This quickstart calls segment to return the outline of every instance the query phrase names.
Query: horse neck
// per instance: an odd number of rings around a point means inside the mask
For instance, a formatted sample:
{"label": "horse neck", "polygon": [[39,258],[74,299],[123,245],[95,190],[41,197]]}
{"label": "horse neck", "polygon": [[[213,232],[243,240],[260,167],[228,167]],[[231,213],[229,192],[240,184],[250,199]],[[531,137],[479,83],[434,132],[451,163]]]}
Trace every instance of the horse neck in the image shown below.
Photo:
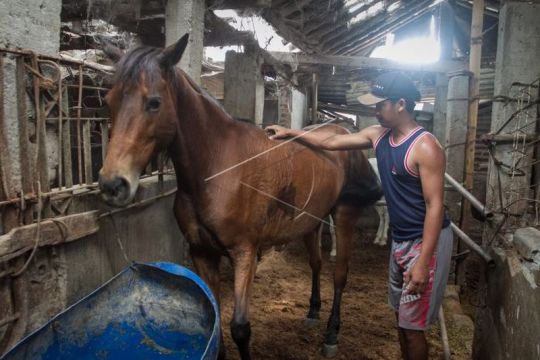
{"label": "horse neck", "polygon": [[176,99],[178,128],[176,139],[170,148],[171,156],[174,162],[179,185],[191,191],[198,191],[203,185],[204,179],[211,175],[215,163],[219,157],[221,149],[227,141],[229,134],[240,125],[233,119],[217,104],[211,99],[203,94],[186,74],[180,70],[176,71],[177,81],[174,97]]}

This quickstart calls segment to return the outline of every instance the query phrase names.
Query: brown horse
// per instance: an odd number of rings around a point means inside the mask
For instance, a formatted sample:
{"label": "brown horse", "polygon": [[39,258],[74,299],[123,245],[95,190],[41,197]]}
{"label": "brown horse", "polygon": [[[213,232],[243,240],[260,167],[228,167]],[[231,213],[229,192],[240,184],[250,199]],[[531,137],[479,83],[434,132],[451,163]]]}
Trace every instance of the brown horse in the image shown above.
{"label": "brown horse", "polygon": [[[250,337],[249,300],[256,267],[256,255],[260,247],[284,243],[303,237],[309,251],[312,271],[312,291],[308,319],[318,319],[320,306],[319,274],[321,266],[321,256],[315,233],[322,218],[332,212],[335,217],[337,236],[337,261],[334,278],[334,300],[325,340],[325,348],[331,352],[336,350],[340,319],[340,301],[346,281],[354,226],[359,208],[372,203],[382,195],[376,177],[360,151],[330,152],[311,149],[295,141],[271,141],[265,132],[255,126],[231,118],[217,102],[202,90],[181,70],[174,66],[180,59],[187,43],[186,35],[168,49],[139,47],[122,56],[117,65],[114,85],[107,97],[113,121],[112,135],[104,165],[100,172],[99,183],[103,198],[111,205],[125,206],[132,200],[138,185],[138,177],[153,156],[162,151],[167,151],[174,164],[178,183],[174,212],[180,228],[189,243],[191,254],[197,273],[209,284],[219,302],[219,264],[222,256],[229,257],[234,267],[234,315],[230,325],[232,336],[239,349],[242,359],[250,359],[249,342]],[[325,131],[330,136],[346,131],[341,127],[329,125],[314,131]],[[223,342],[219,357],[224,358]]]}

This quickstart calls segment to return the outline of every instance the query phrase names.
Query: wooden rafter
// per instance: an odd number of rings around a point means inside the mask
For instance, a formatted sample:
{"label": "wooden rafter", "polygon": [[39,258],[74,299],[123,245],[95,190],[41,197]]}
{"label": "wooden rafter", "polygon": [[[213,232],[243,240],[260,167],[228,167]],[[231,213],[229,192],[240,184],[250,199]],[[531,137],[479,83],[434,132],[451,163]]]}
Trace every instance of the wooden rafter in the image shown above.
{"label": "wooden rafter", "polygon": [[361,68],[386,69],[391,69],[409,71],[440,72],[445,73],[463,70],[467,69],[467,64],[460,61],[449,60],[441,61],[431,64],[418,65],[416,64],[404,64],[393,61],[387,59],[353,56],[325,55],[315,55],[280,52],[269,52],[277,60],[284,63],[301,65],[306,64],[320,64],[344,67]]}

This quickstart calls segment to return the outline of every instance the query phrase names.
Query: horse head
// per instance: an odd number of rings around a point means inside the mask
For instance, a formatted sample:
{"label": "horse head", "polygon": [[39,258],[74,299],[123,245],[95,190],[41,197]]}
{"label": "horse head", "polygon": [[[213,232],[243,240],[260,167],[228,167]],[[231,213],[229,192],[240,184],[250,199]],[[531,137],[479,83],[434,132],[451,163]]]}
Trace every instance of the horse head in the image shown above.
{"label": "horse head", "polygon": [[177,133],[176,100],[174,96],[174,85],[176,77],[176,65],[180,60],[188,42],[188,33],[174,44],[164,49],[145,46],[135,48],[125,54],[109,45],[105,46],[104,51],[113,60],[117,62],[113,86],[105,98],[110,108],[112,123],[111,136],[106,157],[99,175],[99,185],[103,199],[109,204],[115,206],[125,206],[131,202],[138,187],[140,174],[155,155],[169,147]]}

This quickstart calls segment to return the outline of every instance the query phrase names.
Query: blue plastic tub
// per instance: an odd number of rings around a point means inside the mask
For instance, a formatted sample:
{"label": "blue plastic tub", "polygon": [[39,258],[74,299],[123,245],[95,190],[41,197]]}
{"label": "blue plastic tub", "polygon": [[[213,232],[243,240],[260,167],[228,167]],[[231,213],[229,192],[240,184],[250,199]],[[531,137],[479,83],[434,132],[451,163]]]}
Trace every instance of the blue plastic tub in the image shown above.
{"label": "blue plastic tub", "polygon": [[150,263],[148,264],[133,264],[89,295],[59,314],[42,327],[25,338],[1,358],[4,359],[176,359],[217,359],[220,337],[219,308],[209,288],[198,276],[186,268],[170,263]]}

